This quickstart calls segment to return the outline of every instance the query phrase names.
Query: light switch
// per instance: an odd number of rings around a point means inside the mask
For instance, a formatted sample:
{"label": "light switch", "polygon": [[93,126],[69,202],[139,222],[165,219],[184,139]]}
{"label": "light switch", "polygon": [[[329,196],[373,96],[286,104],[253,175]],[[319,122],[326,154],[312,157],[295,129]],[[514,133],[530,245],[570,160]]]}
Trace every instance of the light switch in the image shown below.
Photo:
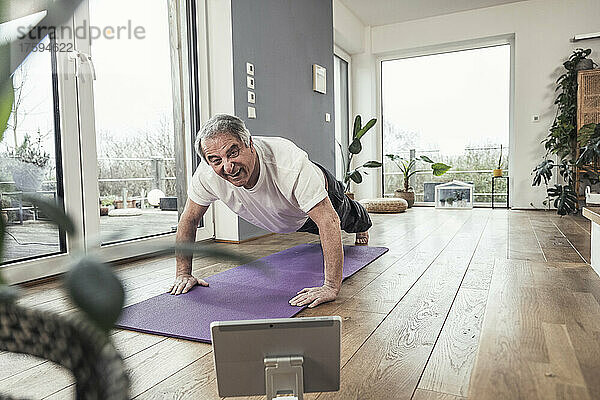
{"label": "light switch", "polygon": [[330,122],[331,121],[331,117],[330,113],[325,113],[325,120],[326,122]]}
{"label": "light switch", "polygon": [[255,85],[254,78],[250,76],[247,76],[247,87],[250,89],[254,89],[255,87]]}
{"label": "light switch", "polygon": [[254,107],[248,106],[248,118],[251,119],[255,119],[256,117],[256,109]]}
{"label": "light switch", "polygon": [[255,102],[255,93],[251,91],[248,91],[247,94],[247,99],[248,103],[250,103],[254,104]]}
{"label": "light switch", "polygon": [[254,65],[251,63],[247,62],[246,64],[247,70],[247,74],[253,76],[254,74]]}

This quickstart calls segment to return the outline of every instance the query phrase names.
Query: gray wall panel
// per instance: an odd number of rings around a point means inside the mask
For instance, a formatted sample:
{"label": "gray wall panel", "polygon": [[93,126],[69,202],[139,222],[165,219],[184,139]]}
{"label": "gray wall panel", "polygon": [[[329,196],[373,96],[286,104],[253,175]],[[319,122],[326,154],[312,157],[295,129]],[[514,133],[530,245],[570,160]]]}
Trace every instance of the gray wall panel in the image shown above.
{"label": "gray wall panel", "polygon": [[[290,139],[309,154],[310,159],[334,172],[335,168],[333,65],[333,19],[332,2],[328,0],[232,0],[233,49],[235,113],[244,120],[252,135],[284,137]],[[255,65],[255,86],[257,119],[247,119],[246,61]],[[323,94],[312,91],[312,63],[322,65],[327,71],[327,93]],[[240,241],[266,233],[240,219]],[[331,122],[325,122],[325,112],[331,113]]]}

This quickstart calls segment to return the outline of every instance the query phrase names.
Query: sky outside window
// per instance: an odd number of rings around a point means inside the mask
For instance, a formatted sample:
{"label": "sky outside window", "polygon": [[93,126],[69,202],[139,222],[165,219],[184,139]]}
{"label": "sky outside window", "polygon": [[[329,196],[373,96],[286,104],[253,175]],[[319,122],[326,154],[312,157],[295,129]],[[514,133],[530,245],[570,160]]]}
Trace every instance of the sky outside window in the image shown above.
{"label": "sky outside window", "polygon": [[[508,145],[509,121],[510,57],[510,45],[492,47],[382,62],[382,95],[383,117],[387,126],[392,126],[408,138],[417,149],[430,150],[439,150],[447,154],[457,154],[463,152],[465,147],[482,146],[493,144]],[[395,149],[391,148],[384,151],[400,151],[409,149]]]}

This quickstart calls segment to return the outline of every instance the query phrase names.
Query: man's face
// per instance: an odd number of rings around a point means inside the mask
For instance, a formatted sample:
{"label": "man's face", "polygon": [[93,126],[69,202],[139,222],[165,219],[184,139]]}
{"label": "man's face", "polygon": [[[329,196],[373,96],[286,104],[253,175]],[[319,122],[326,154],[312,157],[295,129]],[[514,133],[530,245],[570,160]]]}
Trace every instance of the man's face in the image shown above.
{"label": "man's face", "polygon": [[226,133],[223,133],[202,141],[201,145],[206,159],[208,163],[219,176],[236,186],[250,188],[254,186],[257,176],[254,172],[256,165],[256,154],[253,148],[252,140],[248,148],[245,144],[234,136]]}

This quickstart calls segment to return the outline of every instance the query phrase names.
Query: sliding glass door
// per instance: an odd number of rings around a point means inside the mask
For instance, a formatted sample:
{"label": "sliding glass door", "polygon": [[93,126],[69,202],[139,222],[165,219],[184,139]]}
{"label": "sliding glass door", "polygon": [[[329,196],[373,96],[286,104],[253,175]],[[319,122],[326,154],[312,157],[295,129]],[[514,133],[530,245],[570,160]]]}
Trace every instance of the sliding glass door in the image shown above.
{"label": "sliding glass door", "polygon": [[[187,173],[194,156],[190,143],[193,132],[184,115],[188,110],[180,89],[189,79],[188,61],[178,49],[178,35],[185,31],[181,26],[180,14],[185,15],[185,3],[172,0],[130,0],[126,2],[114,0],[88,0],[80,13],[76,14],[75,25],[90,25],[91,39],[75,41],[77,49],[89,59],[91,77],[80,86],[78,95],[81,108],[86,113],[82,117],[81,130],[94,132],[93,136],[82,135],[82,151],[90,156],[83,167],[83,187],[85,202],[86,244],[89,249],[100,245],[100,253],[109,259],[139,255],[140,250],[139,241],[158,246],[173,242],[181,207],[185,200],[187,182],[191,174]],[[211,214],[206,217],[197,239],[213,237]]]}
{"label": "sliding glass door", "polygon": [[[179,214],[186,199],[187,185],[192,176],[195,159],[193,148],[194,128],[190,122],[199,113],[199,100],[183,92],[197,83],[197,77],[190,67],[192,56],[197,63],[196,35],[190,35],[188,21],[204,19],[189,17],[190,3],[178,0],[84,0],[56,36],[57,44],[69,44],[54,54],[51,38],[45,37],[39,47],[42,51],[34,50],[14,73],[15,109],[0,149],[0,198],[3,208],[2,217],[9,226],[2,268],[4,277],[10,282],[21,282],[65,271],[68,267],[67,260],[57,262],[57,257],[66,257],[76,249],[92,252],[105,261],[137,256],[174,243]],[[47,217],[28,201],[31,195],[54,199],[65,207],[77,227],[77,234],[67,237],[47,221]],[[205,217],[197,232],[197,240],[213,237],[212,209]]]}
{"label": "sliding glass door", "polygon": [[127,33],[123,29],[121,40],[105,35],[92,40],[91,53],[96,75],[93,88],[98,172],[100,229],[103,244],[171,232],[175,230],[178,221],[176,188],[175,157],[173,113],[172,63],[170,52],[168,3],[164,1],[130,0],[90,0],[90,26],[100,27],[117,26],[127,27]]}
{"label": "sliding glass door", "polygon": [[[0,199],[2,207],[2,217],[7,227],[2,263],[13,262],[66,252],[66,238],[64,233],[48,221],[47,217],[30,200],[41,197],[62,204],[63,192],[61,146],[60,102],[57,81],[57,57],[53,49],[56,43],[47,34],[42,40],[30,43],[34,50],[17,66],[12,75],[12,81],[15,96],[11,114],[0,147]],[[42,16],[31,15],[24,18],[21,24],[34,23]]]}

